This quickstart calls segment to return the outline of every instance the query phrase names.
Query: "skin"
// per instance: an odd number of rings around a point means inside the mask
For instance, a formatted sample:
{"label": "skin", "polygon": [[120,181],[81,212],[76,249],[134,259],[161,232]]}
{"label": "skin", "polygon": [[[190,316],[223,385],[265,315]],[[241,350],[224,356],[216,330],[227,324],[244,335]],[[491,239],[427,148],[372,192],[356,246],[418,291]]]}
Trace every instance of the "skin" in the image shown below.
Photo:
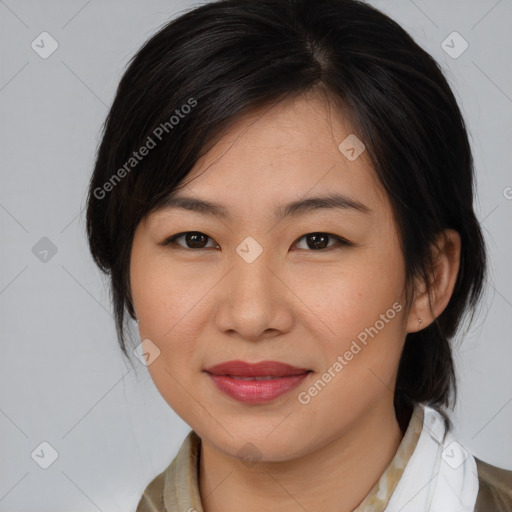
{"label": "skin", "polygon": [[[434,285],[430,300],[421,281],[416,282],[413,302],[405,304],[405,265],[390,204],[364,152],[351,162],[338,149],[338,144],[354,131],[346,119],[322,95],[310,93],[258,110],[231,126],[225,135],[199,160],[180,189],[180,194],[223,203],[232,216],[223,220],[183,209],[160,210],[148,216],[138,226],[134,236],[130,266],[131,289],[141,340],[149,339],[160,349],[160,355],[147,367],[157,388],[169,405],[202,438],[199,485],[204,512],[280,510],[351,512],[365,497],[394,456],[402,438],[393,408],[393,394],[399,360],[406,334],[427,326],[448,304],[459,266],[460,240],[457,233],[448,230],[439,238],[437,265],[432,274]],[[252,362],[275,360],[314,370],[298,388],[265,405],[243,404],[219,392],[203,369],[231,358]],[[300,403],[296,395],[306,390],[350,348],[352,341],[398,301],[403,307],[307,405]],[[288,202],[335,191],[365,204],[372,212],[320,209],[276,222],[272,215],[274,208]],[[254,262],[248,264],[235,250],[248,235],[254,238],[264,250]],[[204,232],[203,248],[191,248],[183,236],[175,246],[158,245],[170,236],[186,231]],[[338,245],[335,238],[327,238],[325,249],[317,249],[305,235],[323,232],[348,239],[354,246]],[[259,460],[251,466],[242,462],[237,454],[250,441],[257,449]]]}

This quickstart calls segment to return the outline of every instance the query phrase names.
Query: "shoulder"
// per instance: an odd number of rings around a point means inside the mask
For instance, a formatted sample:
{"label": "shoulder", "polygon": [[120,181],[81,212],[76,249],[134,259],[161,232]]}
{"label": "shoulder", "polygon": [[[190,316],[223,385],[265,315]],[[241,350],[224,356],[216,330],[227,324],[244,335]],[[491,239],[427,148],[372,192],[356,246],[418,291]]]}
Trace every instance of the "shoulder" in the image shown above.
{"label": "shoulder", "polygon": [[190,503],[194,505],[200,503],[197,479],[197,470],[201,439],[192,429],[183,442],[177,454],[169,465],[148,483],[136,508],[136,512],[167,512],[173,510],[186,510],[193,507],[185,506]]}
{"label": "shoulder", "polygon": [[165,471],[164,471],[158,475],[148,484],[143,493],[136,508],[136,512],[148,512],[163,511],[165,510],[164,506],[163,491],[164,487]]}
{"label": "shoulder", "polygon": [[512,471],[496,467],[474,457],[477,465],[478,478],[479,482],[479,489],[475,508],[475,512],[512,512]]}

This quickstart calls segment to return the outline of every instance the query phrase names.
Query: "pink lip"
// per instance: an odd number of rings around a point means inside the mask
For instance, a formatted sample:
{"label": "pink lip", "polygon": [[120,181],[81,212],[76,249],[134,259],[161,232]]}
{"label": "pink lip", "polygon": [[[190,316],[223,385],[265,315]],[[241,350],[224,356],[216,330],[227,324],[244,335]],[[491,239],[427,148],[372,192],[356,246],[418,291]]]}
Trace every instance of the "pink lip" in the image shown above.
{"label": "pink lip", "polygon": [[301,383],[309,374],[309,371],[299,375],[284,377],[279,377],[274,379],[261,381],[251,380],[238,380],[229,376],[208,374],[220,391],[237,400],[244,403],[254,404],[267,402],[273,400],[290,391]]}
{"label": "pink lip", "polygon": [[301,374],[310,370],[306,368],[300,368],[276,361],[264,361],[256,363],[250,363],[239,360],[234,360],[221,363],[205,369],[206,372],[216,375],[227,375],[245,377],[274,376],[279,377],[295,375]]}
{"label": "pink lip", "polygon": [[[312,371],[307,369],[294,367],[285,363],[273,361],[265,361],[253,364],[238,360],[219,364],[205,370],[213,381],[219,390],[240,402],[254,404],[267,402],[273,400],[297,387]],[[268,380],[241,380],[233,377],[264,377],[266,376],[276,377]]]}

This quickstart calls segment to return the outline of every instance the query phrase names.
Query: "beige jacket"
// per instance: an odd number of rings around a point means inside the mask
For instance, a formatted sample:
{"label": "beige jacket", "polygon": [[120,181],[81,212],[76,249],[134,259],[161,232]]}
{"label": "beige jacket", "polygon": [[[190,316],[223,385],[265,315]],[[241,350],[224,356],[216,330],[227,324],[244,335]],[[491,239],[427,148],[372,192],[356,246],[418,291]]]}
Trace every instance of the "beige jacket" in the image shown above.
{"label": "beige jacket", "polygon": [[[138,504],[136,512],[203,512],[198,485],[199,461],[201,441],[193,429],[185,439],[177,455],[169,466],[148,484]],[[383,512],[394,490],[415,447],[423,426],[423,414],[421,408],[415,408],[407,430],[394,457],[380,478],[362,502],[353,512]],[[474,512],[512,512],[512,471],[501,469],[475,458],[477,465],[479,488]]]}

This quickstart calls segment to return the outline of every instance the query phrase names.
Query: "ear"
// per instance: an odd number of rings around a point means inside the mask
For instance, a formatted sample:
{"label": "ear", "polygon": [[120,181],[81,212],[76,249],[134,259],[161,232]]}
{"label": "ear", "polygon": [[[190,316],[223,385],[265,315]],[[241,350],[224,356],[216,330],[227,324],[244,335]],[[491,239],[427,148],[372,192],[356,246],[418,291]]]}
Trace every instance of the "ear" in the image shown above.
{"label": "ear", "polygon": [[427,291],[426,284],[422,279],[415,283],[414,298],[408,314],[407,325],[407,332],[416,332],[431,324],[445,309],[452,295],[460,265],[460,258],[461,242],[459,233],[455,230],[447,229],[439,235],[432,249],[434,265],[430,273],[431,291],[430,298]]}

